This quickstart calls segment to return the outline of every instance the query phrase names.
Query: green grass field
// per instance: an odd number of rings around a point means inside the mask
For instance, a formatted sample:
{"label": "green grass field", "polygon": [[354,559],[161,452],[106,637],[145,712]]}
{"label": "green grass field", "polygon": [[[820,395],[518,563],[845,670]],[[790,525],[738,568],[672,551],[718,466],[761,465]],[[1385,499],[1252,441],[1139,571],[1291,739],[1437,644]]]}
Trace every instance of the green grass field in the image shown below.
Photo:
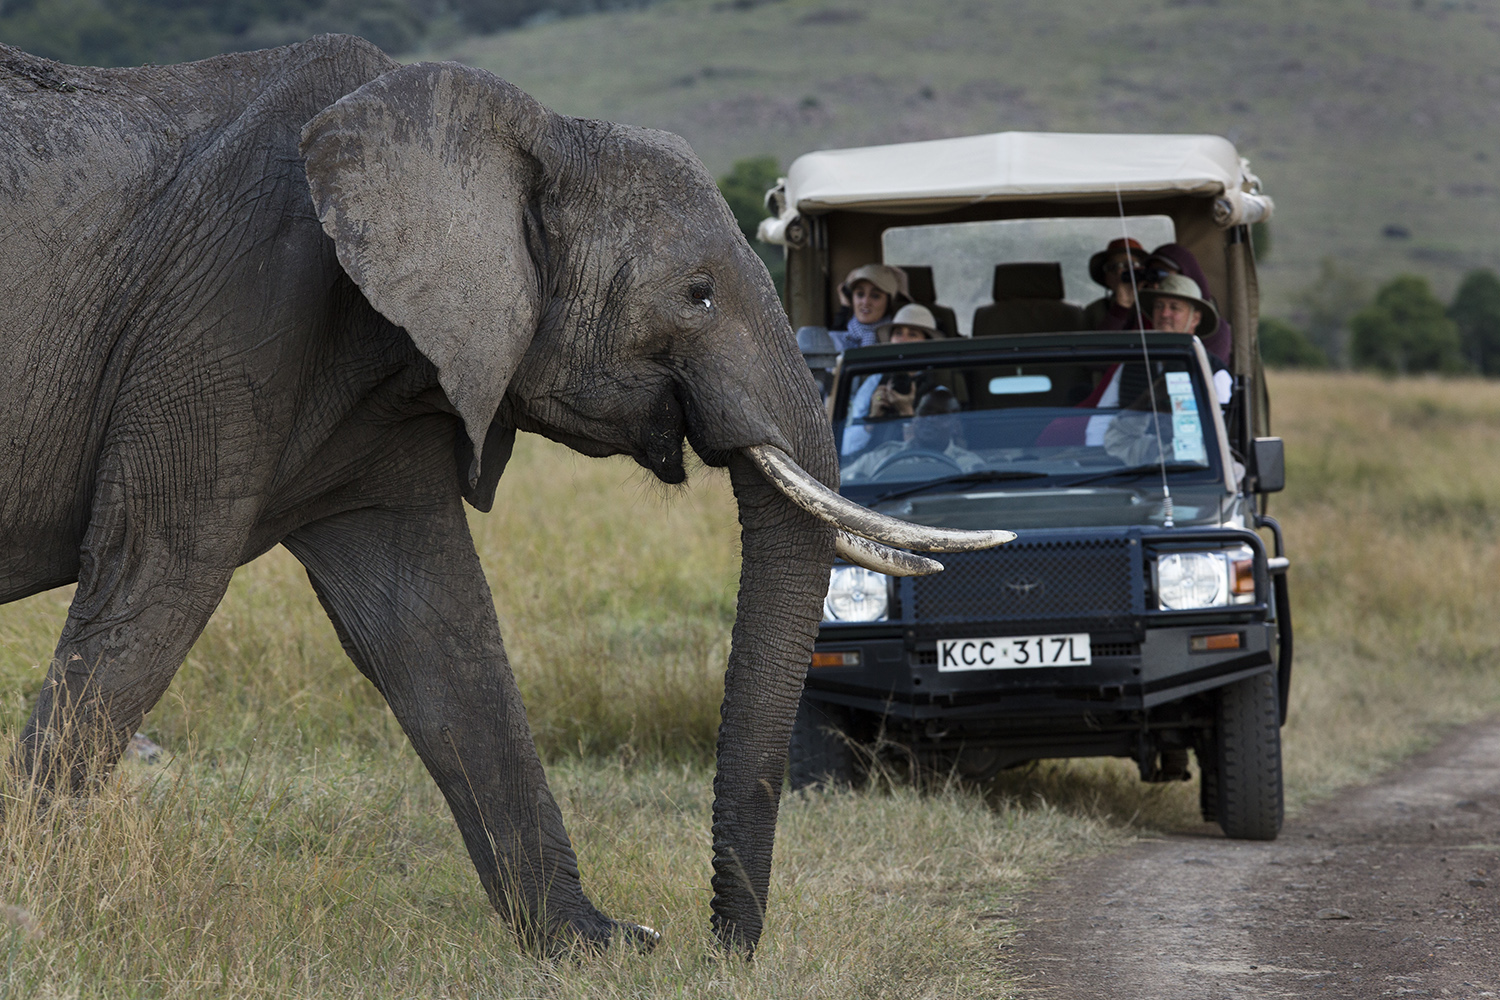
{"label": "green grass field", "polygon": [[[128,764],[94,799],[66,802],[37,820],[14,789],[0,831],[0,902],[27,912],[0,911],[0,995],[20,997],[980,997],[1016,995],[1005,961],[1012,914],[1024,889],[1061,864],[1162,830],[1199,829],[1194,786],[1143,786],[1125,762],[1050,763],[1007,773],[986,789],[916,789],[889,779],[861,792],[789,797],[783,808],[766,934],[754,965],[719,961],[707,933],[711,751],[738,566],[733,506],[722,475],[699,469],[690,487],[664,490],[628,462],[587,460],[526,437],[502,483],[495,513],[471,519],[523,690],[593,898],[612,913],[658,926],[666,939],[649,958],[618,953],[544,964],[523,956],[481,892],[445,806],[378,697],[345,659],[297,564],[279,549],[245,568],[145,729],[176,755],[168,765]],[[1288,439],[1290,488],[1274,505],[1288,532],[1299,649],[1285,752],[1292,809],[1387,766],[1452,726],[1500,708],[1500,598],[1500,386],[1475,380],[1382,380],[1363,376],[1272,373],[1277,429]],[[0,678],[7,744],[20,728],[67,608],[66,589],[0,608]]]}
{"label": "green grass field", "polygon": [[[1428,275],[1445,301],[1466,269],[1500,266],[1499,152],[1490,138],[1500,126],[1500,15],[1491,4],[1442,0],[1371,4],[1365,0],[1202,2],[1191,0],[1073,0],[1065,6],[1045,0],[961,0],[836,2],[832,0],[666,0],[645,10],[566,19],[501,35],[446,43],[419,56],[456,59],[495,71],[561,112],[665,128],[685,136],[717,175],[741,157],[772,153],[784,166],[805,151],[1006,130],[1215,133],[1227,136],[1248,156],[1278,203],[1273,249],[1260,271],[1267,313],[1284,316],[1293,292],[1313,282],[1319,260],[1330,255],[1376,284],[1404,270]],[[1406,239],[1382,236],[1387,225],[1406,228]]]}

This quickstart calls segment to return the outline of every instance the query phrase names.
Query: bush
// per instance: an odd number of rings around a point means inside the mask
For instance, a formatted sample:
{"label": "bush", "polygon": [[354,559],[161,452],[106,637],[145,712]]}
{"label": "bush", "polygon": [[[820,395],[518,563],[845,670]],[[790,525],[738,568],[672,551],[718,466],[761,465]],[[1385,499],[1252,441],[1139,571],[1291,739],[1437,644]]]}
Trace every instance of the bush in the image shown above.
{"label": "bush", "polygon": [[1326,354],[1311,342],[1304,332],[1285,321],[1273,318],[1264,318],[1259,321],[1258,334],[1261,356],[1266,365],[1277,367],[1319,369],[1326,368],[1329,362]]}
{"label": "bush", "polygon": [[1446,313],[1458,327],[1463,354],[1472,366],[1486,376],[1500,375],[1500,277],[1487,268],[1470,272],[1464,279]]}
{"label": "bush", "polygon": [[1354,365],[1392,374],[1431,372],[1457,373],[1466,370],[1457,324],[1448,317],[1442,304],[1433,294],[1426,279],[1413,275],[1400,275],[1380,288],[1374,302],[1351,318],[1351,354]]}
{"label": "bush", "polygon": [[1294,319],[1313,345],[1324,353],[1336,368],[1349,366],[1349,321],[1353,315],[1369,303],[1368,289],[1357,273],[1343,268],[1331,258],[1326,257],[1321,261],[1317,279],[1294,296]]}
{"label": "bush", "polygon": [[776,159],[767,155],[737,160],[729,173],[718,179],[719,188],[751,246],[765,263],[779,294],[784,294],[785,259],[781,248],[761,243],[756,236],[759,223],[767,214],[764,202],[766,192],[776,184],[780,175],[780,168]]}

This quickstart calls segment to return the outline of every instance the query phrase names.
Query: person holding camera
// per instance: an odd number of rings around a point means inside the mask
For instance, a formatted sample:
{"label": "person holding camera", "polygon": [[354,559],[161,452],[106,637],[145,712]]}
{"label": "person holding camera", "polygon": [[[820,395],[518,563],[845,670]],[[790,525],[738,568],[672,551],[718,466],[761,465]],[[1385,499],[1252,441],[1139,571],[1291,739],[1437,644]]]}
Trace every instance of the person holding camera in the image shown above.
{"label": "person holding camera", "polygon": [[[871,376],[855,387],[848,411],[849,421],[844,436],[842,454],[852,454],[867,446],[871,440],[871,431],[865,424],[866,420],[913,416],[919,391],[922,371],[888,373],[879,377]],[[895,315],[873,328],[879,343],[902,344],[926,341],[939,336],[936,320],[930,310],[913,302],[902,307]]]}
{"label": "person holding camera", "polygon": [[1117,330],[1136,329],[1139,323],[1149,326],[1149,316],[1140,315],[1135,295],[1143,277],[1142,271],[1148,256],[1144,247],[1132,237],[1112,240],[1104,250],[1090,257],[1089,272],[1094,281],[1107,289],[1106,295],[1088,304],[1084,312],[1084,327],[1093,330]]}

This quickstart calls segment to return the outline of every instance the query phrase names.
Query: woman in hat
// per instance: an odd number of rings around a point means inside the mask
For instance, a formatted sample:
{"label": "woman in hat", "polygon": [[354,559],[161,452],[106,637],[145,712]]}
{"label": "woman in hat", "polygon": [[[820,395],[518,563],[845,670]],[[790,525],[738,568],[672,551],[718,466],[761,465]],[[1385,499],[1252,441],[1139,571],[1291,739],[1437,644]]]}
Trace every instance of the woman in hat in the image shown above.
{"label": "woman in hat", "polygon": [[1085,306],[1084,323],[1085,329],[1100,330],[1134,329],[1137,325],[1136,292],[1139,282],[1140,272],[1148,256],[1143,246],[1133,238],[1120,238],[1110,242],[1104,250],[1093,255],[1089,262],[1089,272],[1094,281],[1109,290],[1107,295]]}
{"label": "woman in hat", "polygon": [[840,287],[841,296],[849,303],[851,312],[844,326],[829,332],[838,350],[875,345],[878,341],[875,327],[895,312],[897,300],[903,289],[903,277],[895,267],[872,262],[852,270]]}
{"label": "woman in hat", "polygon": [[[1168,243],[1157,247],[1151,254],[1146,263],[1144,288],[1156,288],[1167,275],[1176,274],[1191,278],[1198,286],[1201,298],[1213,306],[1214,302],[1205,274],[1192,252],[1180,244]],[[1229,358],[1232,341],[1231,329],[1227,321],[1220,315],[1215,329],[1201,336],[1205,347],[1209,354],[1225,360]]]}

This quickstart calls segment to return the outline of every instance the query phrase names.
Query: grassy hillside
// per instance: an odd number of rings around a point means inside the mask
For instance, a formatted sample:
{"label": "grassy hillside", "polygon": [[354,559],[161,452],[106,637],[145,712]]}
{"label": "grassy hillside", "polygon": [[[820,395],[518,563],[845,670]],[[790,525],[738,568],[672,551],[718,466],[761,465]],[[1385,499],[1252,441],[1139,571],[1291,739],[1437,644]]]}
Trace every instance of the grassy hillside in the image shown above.
{"label": "grassy hillside", "polygon": [[[734,509],[723,475],[700,472],[688,488],[663,491],[627,460],[590,461],[523,434],[491,514],[470,519],[519,679],[591,892],[609,911],[659,926],[666,941],[649,959],[612,953],[550,966],[523,957],[483,896],[443,802],[379,697],[344,656],[299,566],[280,548],[244,568],[145,729],[177,756],[166,766],[129,765],[91,801],[59,803],[38,819],[8,781],[0,827],[0,997],[498,997],[1014,997],[1005,962],[1010,912],[1036,876],[1073,858],[1167,828],[1213,834],[1197,821],[1195,785],[1143,786],[1125,761],[1056,763],[1004,773],[989,789],[940,788],[923,795],[897,780],[864,791],[787,797],[781,816],[765,940],[754,965],[718,962],[707,935],[711,754],[737,568]],[[1288,489],[1274,504],[1288,534],[1298,651],[1284,755],[1291,808],[1366,776],[1453,725],[1500,709],[1500,547],[1500,382],[1272,372],[1279,425],[1288,439]],[[42,676],[71,596],[66,587],[0,608],[0,761],[6,758]]]}
{"label": "grassy hillside", "polygon": [[[1429,275],[1445,300],[1466,268],[1500,264],[1500,9],[1470,0],[1330,0],[1315,4],[1278,0],[1068,0],[929,0],[918,5],[901,0],[669,0],[651,9],[555,22],[427,53],[484,66],[522,86],[558,111],[661,127],[684,134],[717,174],[738,157],[771,152],[784,163],[810,149],[918,139],[1006,129],[1205,132],[1228,135],[1249,158],[1278,202],[1273,249],[1261,271],[1269,309],[1284,312],[1291,292],[1312,282],[1318,260],[1329,254],[1379,280],[1405,270]],[[1410,232],[1406,239],[1381,235],[1388,225]]]}

